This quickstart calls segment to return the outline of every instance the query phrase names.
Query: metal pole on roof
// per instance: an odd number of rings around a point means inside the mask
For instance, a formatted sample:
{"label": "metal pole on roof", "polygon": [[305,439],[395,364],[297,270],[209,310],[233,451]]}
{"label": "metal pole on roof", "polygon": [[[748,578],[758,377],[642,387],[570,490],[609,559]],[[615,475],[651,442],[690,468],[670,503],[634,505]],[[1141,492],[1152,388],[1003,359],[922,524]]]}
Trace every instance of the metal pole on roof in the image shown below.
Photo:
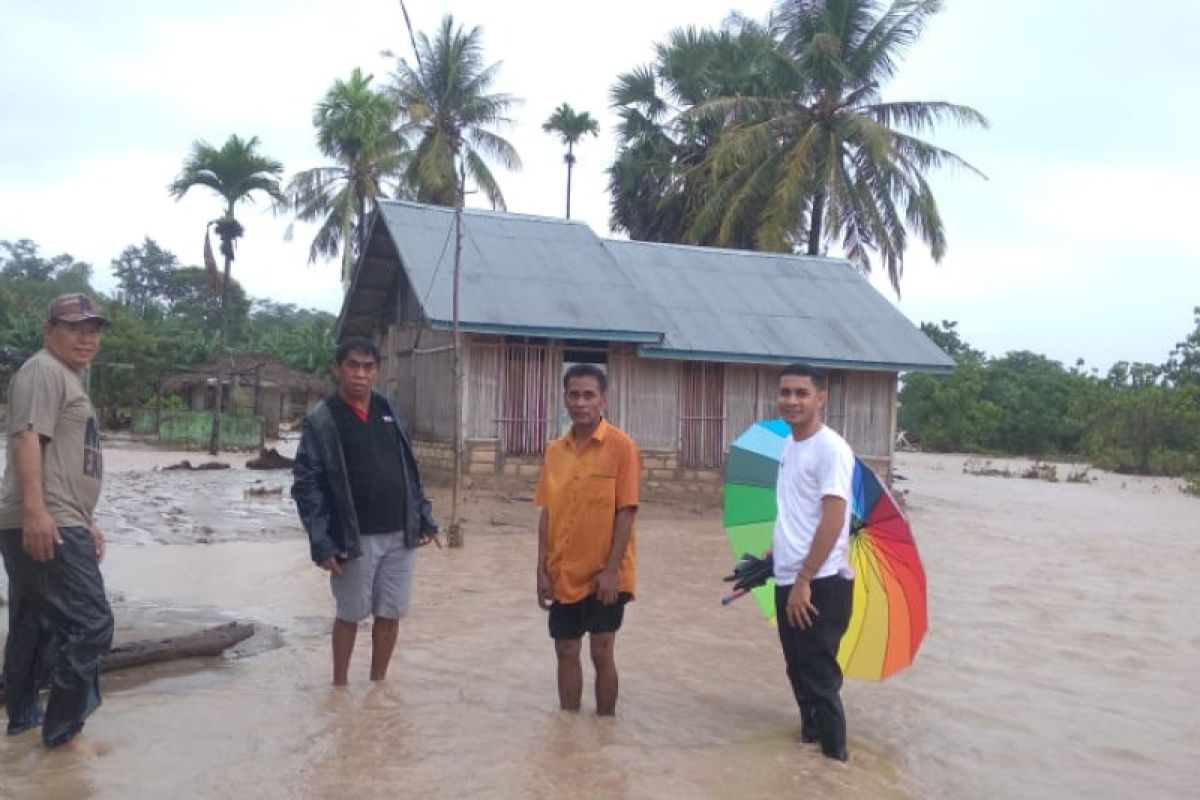
{"label": "metal pole on roof", "polygon": [[[462,432],[463,403],[459,311],[461,254],[462,246],[462,210],[465,200],[465,165],[460,152],[458,182],[454,221],[455,229],[455,251],[452,281],[453,329],[453,415],[453,476],[450,521],[447,533],[447,542],[450,547],[463,547],[463,539],[459,509],[459,500],[462,476],[463,437]],[[404,0],[399,1],[415,58],[419,69],[423,69],[420,52],[417,46],[410,18]],[[421,333],[418,329],[411,363],[415,366],[416,347]]]}
{"label": "metal pole on roof", "polygon": [[409,14],[404,0],[399,0],[400,5],[408,33],[411,45],[419,68],[421,67],[421,60]]}
{"label": "metal pole on roof", "polygon": [[454,214],[455,234],[455,249],[452,280],[453,380],[454,409],[453,414],[453,475],[450,524],[447,536],[448,545],[453,548],[464,545],[461,521],[459,515],[459,500],[462,477],[463,436],[462,432],[463,403],[460,328],[460,284],[462,241],[462,217],[465,198],[465,163],[460,153],[458,174],[457,201]]}

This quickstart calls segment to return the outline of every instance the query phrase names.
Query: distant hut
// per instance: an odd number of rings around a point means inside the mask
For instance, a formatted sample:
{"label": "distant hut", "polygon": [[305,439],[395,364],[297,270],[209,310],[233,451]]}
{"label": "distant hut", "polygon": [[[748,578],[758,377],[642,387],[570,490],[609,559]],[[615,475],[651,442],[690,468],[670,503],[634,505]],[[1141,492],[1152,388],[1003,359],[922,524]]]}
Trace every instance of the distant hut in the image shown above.
{"label": "distant hut", "polygon": [[216,358],[191,366],[187,370],[172,374],[162,381],[161,391],[164,396],[181,396],[190,411],[211,411],[216,405],[218,365],[220,375],[223,412],[230,415],[248,414],[262,417],[266,438],[278,438],[281,421],[287,422],[301,418],[311,405],[332,391],[332,379],[291,368],[274,357],[264,353],[240,353],[221,356],[219,366]]}

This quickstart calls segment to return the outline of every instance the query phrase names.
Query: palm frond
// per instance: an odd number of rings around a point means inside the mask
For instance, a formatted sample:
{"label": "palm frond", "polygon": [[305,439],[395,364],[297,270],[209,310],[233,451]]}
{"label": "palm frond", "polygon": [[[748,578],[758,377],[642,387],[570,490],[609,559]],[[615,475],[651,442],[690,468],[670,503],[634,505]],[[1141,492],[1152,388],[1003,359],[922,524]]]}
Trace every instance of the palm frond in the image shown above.
{"label": "palm frond", "polygon": [[485,162],[474,149],[467,148],[465,155],[466,170],[475,184],[486,196],[494,209],[502,211],[507,210],[504,198],[500,188]]}
{"label": "palm frond", "polygon": [[901,125],[917,134],[933,129],[939,122],[950,121],[963,126],[977,125],[985,129],[989,128],[989,122],[982,114],[969,106],[937,101],[876,103],[864,109],[865,113],[878,122],[889,127]]}

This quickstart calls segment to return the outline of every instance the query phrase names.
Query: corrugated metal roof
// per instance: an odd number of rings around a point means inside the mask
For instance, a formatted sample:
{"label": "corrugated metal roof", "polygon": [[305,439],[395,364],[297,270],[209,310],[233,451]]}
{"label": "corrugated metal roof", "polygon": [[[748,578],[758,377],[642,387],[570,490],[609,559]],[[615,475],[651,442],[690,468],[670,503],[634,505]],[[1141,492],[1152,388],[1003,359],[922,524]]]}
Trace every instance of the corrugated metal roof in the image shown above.
{"label": "corrugated metal roof", "polygon": [[643,355],[711,360],[784,362],[802,360],[818,364],[875,369],[950,369],[954,362],[913,325],[848,262],[843,260],[668,244],[605,240],[605,247],[640,286],[643,298],[664,325],[662,343],[641,347]]}
{"label": "corrugated metal roof", "polygon": [[[463,243],[460,291],[460,324],[465,330],[637,342],[657,342],[662,338],[657,322],[647,314],[639,293],[589,227],[580,222],[513,214],[468,210],[463,215]],[[380,202],[381,213],[427,319],[438,328],[452,324],[452,280],[455,246],[453,209],[396,201]]]}
{"label": "corrugated metal roof", "polygon": [[[463,330],[521,335],[637,342],[643,356],[764,363],[806,360],[816,364],[878,370],[949,370],[954,363],[846,261],[712,248],[600,239],[582,222],[468,209],[464,213],[460,324]],[[453,209],[399,201],[381,201],[378,207],[424,314],[434,327],[447,328],[452,322]],[[375,312],[365,296],[355,299],[353,287],[343,310],[343,326]],[[355,282],[377,280],[382,276],[358,275]]]}

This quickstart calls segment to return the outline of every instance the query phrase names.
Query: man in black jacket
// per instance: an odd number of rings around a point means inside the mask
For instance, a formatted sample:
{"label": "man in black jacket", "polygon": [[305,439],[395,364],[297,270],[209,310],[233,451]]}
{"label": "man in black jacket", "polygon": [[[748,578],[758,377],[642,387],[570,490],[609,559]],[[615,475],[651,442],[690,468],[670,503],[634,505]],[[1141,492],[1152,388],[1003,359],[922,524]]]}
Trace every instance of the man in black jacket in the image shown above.
{"label": "man in black jacket", "polygon": [[388,400],[373,390],[381,358],[373,342],[361,337],[348,337],[336,349],[334,371],[339,390],[315,406],[304,421],[302,438],[294,462],[292,495],[309,538],[313,563],[328,572],[337,609],[332,632],[333,685],[345,685],[359,621],[373,615],[371,681],[384,680],[397,637],[399,619],[408,613],[416,548],[436,540],[438,530],[431,517],[431,507],[422,489],[416,461],[398,413]]}

